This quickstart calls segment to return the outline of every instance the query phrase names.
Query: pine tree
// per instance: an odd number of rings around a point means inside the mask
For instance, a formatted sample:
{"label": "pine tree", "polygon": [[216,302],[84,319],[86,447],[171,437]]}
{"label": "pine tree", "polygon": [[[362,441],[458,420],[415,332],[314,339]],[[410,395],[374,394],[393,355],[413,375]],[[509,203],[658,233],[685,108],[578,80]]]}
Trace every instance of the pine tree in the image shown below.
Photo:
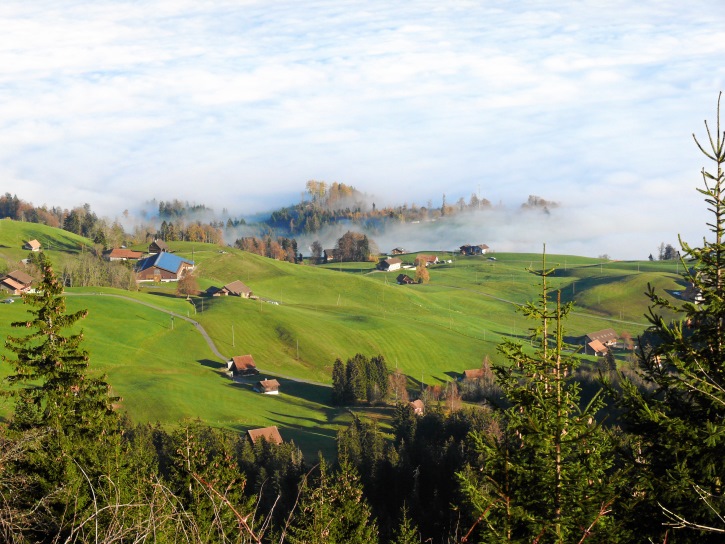
{"label": "pine tree", "polygon": [[410,518],[408,508],[406,504],[404,504],[402,510],[402,516],[400,521],[400,525],[396,528],[392,544],[420,544],[421,540],[419,532],[413,521]]}
{"label": "pine tree", "polygon": [[345,367],[340,358],[337,358],[334,363],[332,373],[332,382],[333,386],[332,397],[332,405],[342,405],[346,400],[347,381]]}
{"label": "pine tree", "polygon": [[[647,294],[651,302],[648,319],[651,324],[647,336],[651,346],[641,341],[638,353],[639,375],[650,386],[650,390],[639,390],[633,382],[622,377],[622,390],[615,393],[627,428],[634,436],[629,449],[630,463],[638,469],[631,500],[632,516],[630,520],[638,534],[648,534],[661,541],[664,531],[675,529],[676,542],[721,542],[725,531],[725,313],[725,133],[720,129],[720,97],[717,109],[717,129],[714,135],[705,121],[709,147],[704,147],[693,133],[697,147],[715,166],[715,174],[702,169],[703,187],[696,189],[703,195],[711,217],[707,223],[712,239],[704,239],[701,247],[691,246],[679,239],[684,259],[692,262],[683,276],[698,294],[693,301],[674,303],[659,294],[650,286]],[[679,317],[674,321],[667,321],[664,312]]]}
{"label": "pine tree", "polygon": [[294,544],[373,544],[378,541],[376,524],[372,518],[370,507],[364,498],[359,473],[344,456],[340,460],[340,467],[336,474],[330,474],[326,462],[320,457],[318,476],[315,483],[309,483],[309,478],[305,481],[299,506],[289,530],[287,542]]}
{"label": "pine tree", "polygon": [[580,386],[569,377],[569,369],[576,367],[578,361],[565,355],[563,323],[572,305],[562,305],[559,292],[553,310],[549,299],[553,293],[547,281],[554,269],[547,269],[544,252],[541,271],[532,271],[541,278],[541,293],[537,302],[529,303],[520,308],[524,315],[538,323],[531,336],[539,348],[532,354],[519,343],[507,340],[498,348],[508,361],[507,365],[495,365],[494,370],[509,407],[498,407],[504,425],[499,433],[472,432],[470,438],[481,464],[458,474],[463,490],[473,508],[473,517],[481,522],[481,537],[483,542],[577,542],[589,526],[594,532],[606,525],[604,515],[615,494],[610,476],[611,446],[607,435],[594,418],[604,405],[599,393],[586,405],[582,405]]}
{"label": "pine tree", "polygon": [[15,411],[11,426],[18,431],[37,429],[44,431],[43,445],[26,467],[41,484],[36,497],[27,497],[30,502],[52,493],[53,501],[46,501],[52,509],[66,509],[71,501],[80,510],[89,505],[91,492],[86,482],[96,486],[101,475],[107,473],[108,459],[118,452],[119,422],[111,404],[118,399],[109,396],[109,386],[104,378],[94,378],[87,374],[89,355],[82,347],[82,332],[70,335],[67,331],[88,314],[86,310],[67,314],[62,285],[53,272],[50,261],[41,253],[37,259],[43,274],[35,293],[24,294],[24,302],[30,307],[28,320],[12,323],[13,327],[31,330],[26,336],[8,336],[5,346],[14,357],[2,357],[14,369],[7,379],[13,386],[8,394],[15,398]]}

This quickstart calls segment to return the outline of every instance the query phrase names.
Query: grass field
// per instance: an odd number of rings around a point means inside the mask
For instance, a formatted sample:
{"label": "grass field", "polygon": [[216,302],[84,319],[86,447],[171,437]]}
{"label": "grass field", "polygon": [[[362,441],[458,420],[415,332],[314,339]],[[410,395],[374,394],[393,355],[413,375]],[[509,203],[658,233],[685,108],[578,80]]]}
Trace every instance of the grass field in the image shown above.
{"label": "grass field", "polygon": [[[538,295],[538,280],[526,268],[540,269],[541,255],[496,253],[494,258],[444,255],[453,262],[431,266],[429,285],[396,285],[397,273],[376,272],[373,263],[351,263],[304,266],[270,260],[234,249],[196,243],[171,242],[171,249],[197,262],[200,286],[221,285],[240,278],[260,299],[194,297],[191,303],[175,296],[174,284],[144,286],[139,293],[99,288],[69,289],[68,309],[89,308],[89,316],[82,324],[93,370],[105,373],[132,420],[172,424],[186,418],[198,418],[212,425],[241,430],[256,426],[279,425],[284,438],[293,438],[308,453],[333,451],[336,430],[351,419],[349,412],[328,406],[330,388],[298,380],[328,383],[335,358],[346,359],[359,352],[368,355],[384,354],[390,368],[398,368],[408,376],[410,389],[448,381],[464,369],[478,367],[485,355],[498,361],[497,344],[508,338],[526,340],[531,325],[515,309]],[[646,327],[646,287],[649,282],[666,294],[685,288],[673,262],[617,262],[551,254],[546,262],[558,268],[550,283],[561,291],[562,300],[575,302],[575,310],[566,324],[569,339],[575,342],[586,333],[609,327],[636,335]],[[255,394],[248,382],[233,382],[222,373],[223,365],[191,323],[171,318],[167,311],[198,320],[225,358],[250,352],[265,376],[280,376],[282,394],[277,397]],[[65,248],[49,251],[54,263],[70,258],[83,241],[63,231],[30,224],[0,221],[0,249],[5,260],[22,258],[28,254],[14,247],[16,241],[39,232],[52,247]],[[11,334],[9,323],[24,314],[23,304],[0,305],[0,334]],[[385,417],[385,411],[366,410],[367,417]],[[0,404],[0,414],[8,415],[12,407]],[[1,365],[0,375],[7,375],[7,365]],[[132,301],[97,293],[121,295]]]}

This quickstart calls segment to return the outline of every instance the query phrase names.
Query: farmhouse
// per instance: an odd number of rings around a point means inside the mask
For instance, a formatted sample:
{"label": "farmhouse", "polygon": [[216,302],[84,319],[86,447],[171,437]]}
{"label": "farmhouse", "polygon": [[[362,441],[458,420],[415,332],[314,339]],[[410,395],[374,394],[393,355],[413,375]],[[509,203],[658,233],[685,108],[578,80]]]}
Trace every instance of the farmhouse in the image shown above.
{"label": "farmhouse", "polygon": [[149,246],[148,253],[153,255],[154,254],[158,254],[164,252],[168,252],[169,248],[167,244],[163,240],[159,239],[155,239]]}
{"label": "farmhouse", "polygon": [[428,266],[432,264],[436,264],[440,261],[436,255],[431,255],[419,254],[415,260],[416,264],[421,262],[425,263],[425,266]]}
{"label": "farmhouse", "polygon": [[224,286],[223,289],[227,291],[229,295],[234,296],[238,296],[244,298],[249,298],[252,294],[251,289],[242,282],[237,280]]}
{"label": "farmhouse", "polygon": [[255,444],[260,440],[266,441],[267,443],[279,445],[283,443],[283,440],[276,426],[248,430],[247,435],[253,444]]}
{"label": "farmhouse", "polygon": [[608,349],[598,340],[594,340],[586,344],[585,353],[590,353],[596,356],[602,356],[606,354]]}
{"label": "farmhouse", "polygon": [[132,250],[124,248],[114,248],[104,252],[103,255],[104,259],[111,261],[118,261],[137,260],[144,256],[142,252]]}
{"label": "farmhouse", "polygon": [[329,262],[334,260],[335,258],[335,250],[333,249],[324,249],[323,252],[323,261],[325,262]]}
{"label": "farmhouse", "polygon": [[399,274],[397,278],[396,279],[397,283],[402,285],[409,284],[414,284],[415,280],[406,274]]}
{"label": "farmhouse", "polygon": [[148,281],[161,282],[178,281],[188,271],[194,269],[194,262],[166,252],[161,252],[143,259],[139,261],[136,267],[136,281],[141,282]]}
{"label": "farmhouse", "polygon": [[220,288],[215,286],[209,287],[207,290],[207,295],[216,297],[221,296],[238,296],[244,298],[249,298],[253,296],[251,289],[242,282],[237,280]]}
{"label": "farmhouse", "polygon": [[278,394],[280,385],[276,379],[266,379],[256,383],[255,390],[263,394]]}
{"label": "farmhouse", "polygon": [[407,251],[403,248],[399,247],[395,247],[390,253],[393,255],[399,255],[407,253]]}
{"label": "farmhouse", "polygon": [[618,338],[617,334],[613,329],[609,328],[587,334],[584,341],[585,347],[585,354],[602,355],[606,353],[607,349],[615,344]]}
{"label": "farmhouse", "polygon": [[251,353],[246,355],[234,356],[227,364],[228,371],[233,375],[254,375],[259,373]]}
{"label": "farmhouse", "polygon": [[460,251],[461,255],[482,255],[487,253],[490,248],[485,244],[480,244],[478,245],[466,245],[460,246]]}
{"label": "farmhouse", "polygon": [[28,292],[31,290],[32,277],[22,271],[16,270],[9,273],[0,279],[0,289],[9,292],[10,294],[19,295],[23,293]]}
{"label": "farmhouse", "polygon": [[409,403],[415,415],[420,416],[424,415],[425,407],[425,406],[422,400],[418,399]]}
{"label": "farmhouse", "polygon": [[482,378],[484,374],[483,369],[479,368],[475,369],[464,370],[462,374],[461,379],[465,381],[471,381],[476,380]]}
{"label": "farmhouse", "polygon": [[396,257],[385,259],[379,262],[378,266],[380,270],[385,271],[392,271],[399,270],[402,265],[402,260]]}
{"label": "farmhouse", "polygon": [[27,241],[23,246],[23,249],[28,250],[35,252],[39,252],[41,248],[41,244],[35,239]]}

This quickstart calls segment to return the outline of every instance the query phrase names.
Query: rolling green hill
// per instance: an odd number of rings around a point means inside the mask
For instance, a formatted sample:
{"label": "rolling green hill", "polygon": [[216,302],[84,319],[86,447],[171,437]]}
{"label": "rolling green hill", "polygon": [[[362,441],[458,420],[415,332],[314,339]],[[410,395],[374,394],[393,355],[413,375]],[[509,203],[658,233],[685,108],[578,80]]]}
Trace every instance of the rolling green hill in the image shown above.
{"label": "rolling green hill", "polygon": [[[191,303],[175,296],[175,285],[145,286],[137,293],[100,288],[68,289],[68,309],[89,308],[89,316],[82,324],[93,370],[106,373],[116,393],[124,398],[121,405],[134,420],[170,423],[197,417],[212,425],[242,430],[255,426],[278,425],[285,437],[291,437],[310,451],[333,449],[336,429],[351,418],[347,411],[328,406],[330,374],[335,358],[347,359],[356,353],[385,356],[390,368],[398,368],[408,376],[410,389],[446,382],[464,369],[479,367],[484,356],[498,360],[497,345],[506,338],[526,339],[530,325],[516,310],[517,306],[538,296],[537,278],[526,270],[540,266],[541,255],[496,253],[494,258],[445,255],[448,262],[430,267],[430,284],[401,286],[394,283],[398,272],[376,272],[371,264],[308,266],[275,261],[233,249],[198,243],[171,242],[172,250],[197,262],[200,286],[221,285],[239,279],[248,285],[260,299],[194,297]],[[568,336],[574,340],[591,331],[610,327],[635,336],[644,329],[647,300],[643,295],[648,281],[667,293],[684,289],[673,262],[613,262],[571,256],[549,255],[548,265],[559,265],[552,281],[561,291],[563,300],[574,300],[576,309],[567,323]],[[58,264],[91,242],[55,228],[0,220],[0,257],[17,261],[27,255],[16,243],[32,236],[51,248],[48,255]],[[223,362],[215,356],[195,326],[165,312],[196,319],[225,357],[251,352],[264,375],[281,376],[282,392],[277,398],[253,393],[250,383],[234,383],[223,374]],[[8,324],[25,313],[22,303],[0,305],[0,335],[17,334]],[[0,405],[0,415],[11,412],[7,401]],[[0,375],[7,375],[7,365],[1,365]]]}

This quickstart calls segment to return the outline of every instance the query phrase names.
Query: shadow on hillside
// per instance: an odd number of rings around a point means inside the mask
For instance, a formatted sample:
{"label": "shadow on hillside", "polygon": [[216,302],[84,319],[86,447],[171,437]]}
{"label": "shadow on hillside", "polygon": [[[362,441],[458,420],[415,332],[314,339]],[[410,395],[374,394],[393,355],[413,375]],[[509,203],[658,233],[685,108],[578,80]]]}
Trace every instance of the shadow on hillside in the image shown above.
{"label": "shadow on hillside", "polygon": [[150,290],[149,289],[148,294],[155,296],[166,298],[181,298],[174,292],[166,291],[168,292],[160,291],[154,291]]}
{"label": "shadow on hillside", "polygon": [[[259,381],[267,379],[277,379],[280,384],[280,392],[288,396],[324,406],[328,406],[331,399],[332,390],[330,387],[293,380],[285,378],[281,378],[272,373],[261,372],[260,374],[249,376],[237,376],[230,383],[231,386],[249,390],[252,390]],[[210,366],[214,364],[213,368],[218,369],[224,365],[211,362]],[[200,363],[204,364],[201,360]]]}
{"label": "shadow on hillside", "polygon": [[509,330],[507,331],[493,330],[492,333],[496,334],[505,339],[514,341],[529,342],[531,337],[527,334],[514,334]]}
{"label": "shadow on hillside", "polygon": [[283,379],[280,379],[280,390],[287,395],[324,406],[329,406],[331,400],[332,388],[319,385]]}
{"label": "shadow on hillside", "polygon": [[218,370],[226,368],[224,364],[216,360],[203,359],[201,360],[197,360],[198,363],[203,366],[214,369],[214,370]]}

